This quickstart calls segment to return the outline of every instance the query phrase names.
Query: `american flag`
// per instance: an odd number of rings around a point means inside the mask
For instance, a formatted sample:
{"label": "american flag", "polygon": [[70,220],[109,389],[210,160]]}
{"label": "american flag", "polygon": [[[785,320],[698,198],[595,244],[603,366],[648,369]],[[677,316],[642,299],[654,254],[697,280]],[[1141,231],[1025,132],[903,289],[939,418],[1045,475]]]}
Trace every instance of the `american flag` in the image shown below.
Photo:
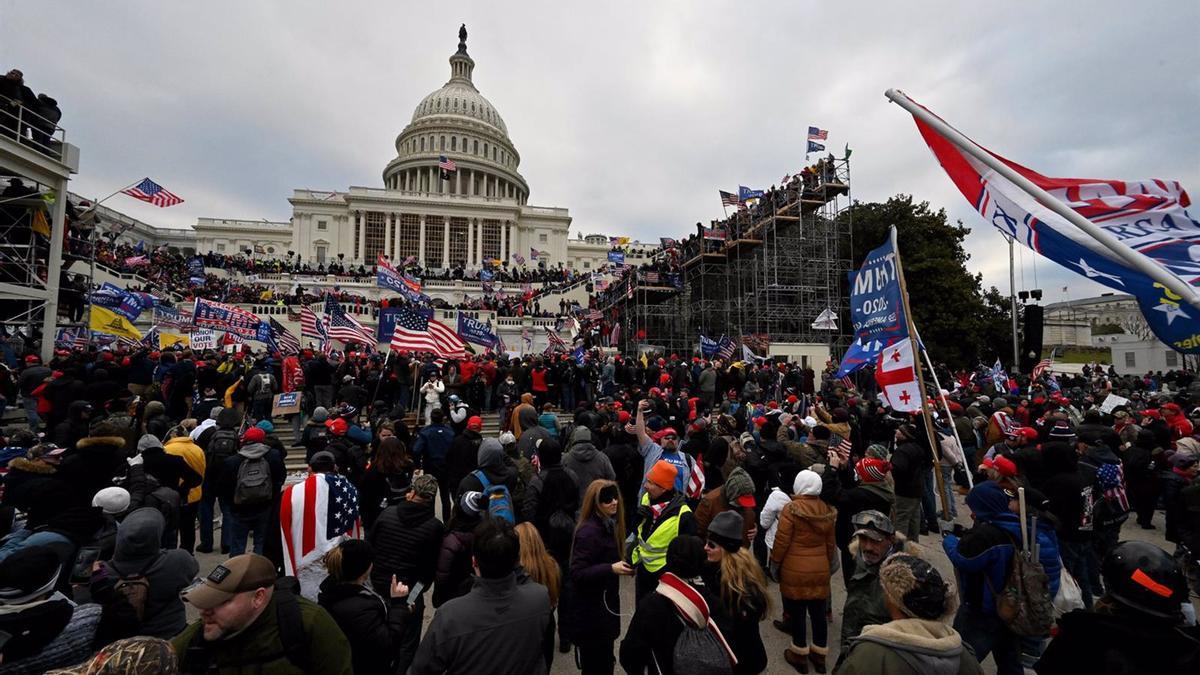
{"label": "american flag", "polygon": [[90,328],[83,327],[74,335],[74,344],[73,346],[75,350],[86,350],[90,342]]}
{"label": "american flag", "polygon": [[593,309],[588,312],[587,318],[592,321],[598,321],[602,319],[603,315],[598,309]]}
{"label": "american flag", "polygon": [[330,338],[340,340],[346,343],[356,342],[372,347],[377,346],[376,332],[364,326],[352,316],[345,313],[341,306],[335,302],[333,311],[329,312],[328,319],[328,334]]}
{"label": "american flag", "polygon": [[306,306],[302,306],[300,312],[301,336],[318,338],[324,340],[327,338],[326,332],[316,313],[310,308]]}
{"label": "american flag", "polygon": [[831,452],[835,452],[843,464],[847,461],[853,448],[850,438],[841,438],[836,444],[832,441],[839,437],[835,434],[831,440],[830,447]]}
{"label": "american flag", "polygon": [[408,350],[416,352],[429,352],[441,357],[453,359],[461,359],[466,357],[466,344],[453,329],[416,311],[402,308],[397,312],[395,328],[390,343],[391,350]]}
{"label": "american flag", "polygon": [[703,469],[703,456],[700,452],[695,458],[692,464],[689,480],[686,490],[686,497],[693,499],[697,499],[701,497],[703,493],[705,485],[705,475]]}
{"label": "american flag", "polygon": [[645,272],[645,282],[654,284],[659,283],[660,278],[658,272]]}
{"label": "american flag", "polygon": [[1034,367],[1032,372],[1032,376],[1035,380],[1041,377],[1041,375],[1053,366],[1053,359],[1046,358],[1038,362]]}
{"label": "american flag", "polygon": [[734,341],[727,336],[723,336],[719,342],[719,347],[716,356],[723,360],[729,360],[733,356],[736,346]]}
{"label": "american flag", "polygon": [[281,324],[272,317],[269,321],[271,335],[277,348],[281,354],[286,355],[297,354],[300,352],[301,342],[294,336]]}
{"label": "american flag", "polygon": [[808,129],[808,140],[828,140],[828,131],[817,127],[809,126]]}
{"label": "american flag", "polygon": [[619,322],[614,324],[612,328],[610,333],[609,342],[610,346],[614,346],[618,344],[621,332],[621,325]]}
{"label": "american flag", "polygon": [[448,159],[444,154],[439,157],[439,168],[444,171],[456,171],[456,164],[452,159]]}
{"label": "american flag", "polygon": [[168,191],[147,177],[142,181],[134,186],[121,191],[122,193],[152,204],[159,207],[167,207],[182,203],[183,199]]}
{"label": "american flag", "polygon": [[285,574],[295,576],[298,570],[317,561],[329,550],[346,538],[361,538],[363,533],[358,510],[358,496],[356,488],[343,476],[325,473],[309,475],[304,481],[286,488],[282,496],[280,510],[280,521],[284,552]]}
{"label": "american flag", "polygon": [[840,378],[843,386],[847,389],[854,389],[854,383],[848,374]]}
{"label": "american flag", "polygon": [[739,203],[738,194],[732,193],[721,190],[719,192],[721,200],[722,206],[735,206]]}
{"label": "american flag", "polygon": [[548,326],[544,326],[549,344],[546,351],[549,353],[560,349],[563,351],[569,351],[565,341],[553,330]]}

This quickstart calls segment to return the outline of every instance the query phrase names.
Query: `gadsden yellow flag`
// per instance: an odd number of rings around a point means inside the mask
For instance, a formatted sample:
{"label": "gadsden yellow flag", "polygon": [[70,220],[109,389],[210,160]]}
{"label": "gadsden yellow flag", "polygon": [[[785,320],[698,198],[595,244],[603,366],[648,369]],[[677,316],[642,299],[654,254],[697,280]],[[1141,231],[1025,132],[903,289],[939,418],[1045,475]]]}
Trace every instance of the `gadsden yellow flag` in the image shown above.
{"label": "gadsden yellow flag", "polygon": [[142,334],[125,318],[105,308],[92,305],[89,324],[91,331],[125,337],[136,340],[141,340]]}

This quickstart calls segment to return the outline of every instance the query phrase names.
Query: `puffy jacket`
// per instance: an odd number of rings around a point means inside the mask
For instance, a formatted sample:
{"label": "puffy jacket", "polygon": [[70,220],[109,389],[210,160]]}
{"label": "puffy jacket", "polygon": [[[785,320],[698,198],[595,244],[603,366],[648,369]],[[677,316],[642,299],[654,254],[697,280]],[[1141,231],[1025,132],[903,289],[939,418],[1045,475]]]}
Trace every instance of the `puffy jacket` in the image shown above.
{"label": "puffy jacket", "polygon": [[605,454],[599,451],[593,443],[591,430],[584,426],[577,426],[572,433],[563,460],[563,466],[574,474],[578,482],[580,503],[592,482],[600,479],[616,481],[616,475],[611,462]]}
{"label": "puffy jacket", "polygon": [[478,432],[467,429],[454,438],[448,449],[446,457],[446,481],[448,485],[457,487],[465,476],[475,469],[477,465],[479,448],[483,438]]}
{"label": "puffy jacket", "polygon": [[780,588],[784,598],[794,600],[825,599],[829,597],[830,562],[836,551],[834,532],[836,512],[816,495],[796,495],[782,511],[774,546],[771,552],[771,561],[780,565]]}
{"label": "puffy jacket", "polygon": [[162,446],[167,454],[181,458],[196,476],[196,485],[186,492],[186,504],[192,504],[198,502],[202,495],[202,488],[201,484],[206,468],[206,458],[202,449],[187,436],[183,436],[170,439]]}
{"label": "puffy jacket", "polygon": [[439,607],[447,601],[466,594],[470,589],[470,581],[473,577],[472,555],[473,529],[460,530],[456,529],[447,532],[443,538],[437,561],[436,582],[432,597],[433,607]]}
{"label": "puffy jacket", "polygon": [[354,673],[387,673],[392,671],[392,664],[408,626],[409,612],[404,598],[382,597],[361,584],[338,582],[327,576],[320,586],[317,603],[325,609],[341,629],[350,643]]}
{"label": "puffy jacket", "polygon": [[915,441],[910,440],[898,444],[894,450],[891,457],[896,496],[910,498],[921,498],[924,493],[924,478],[932,463],[928,450]]}
{"label": "puffy jacket", "polygon": [[928,559],[928,554],[924,548],[905,539],[904,535],[898,532],[892,547],[881,559],[880,564],[868,565],[860,553],[857,540],[850,541],[849,552],[853,559],[854,568],[846,585],[846,599],[843,611],[841,629],[841,652],[848,650],[851,638],[857,637],[865,626],[873,624],[884,624],[892,619],[887,609],[878,575],[878,567],[891,554],[901,552]]}
{"label": "puffy jacket", "polygon": [[890,514],[895,500],[895,493],[889,481],[863,483],[848,489],[843,489],[840,480],[831,480],[826,483],[832,488],[823,498],[837,509],[837,517],[835,527],[835,540],[839,548],[845,549],[851,542],[854,530],[850,520],[857,514],[866,510],[877,510],[884,514]]}
{"label": "puffy jacket", "polygon": [[382,595],[389,592],[392,574],[410,587],[417,582],[422,582],[427,588],[435,578],[438,554],[444,533],[443,524],[435,517],[433,504],[410,501],[405,501],[384,509],[367,535],[367,540],[375,548],[376,556],[371,574],[371,582],[376,591]]}
{"label": "puffy jacket", "polygon": [[[217,482],[217,494],[224,503],[228,503],[233,514],[245,517],[254,517],[266,510],[276,508],[275,504],[279,497],[286,477],[286,471],[282,460],[276,451],[261,443],[251,443],[240,449],[237,454],[226,459]],[[271,471],[273,494],[272,499],[261,504],[239,505],[234,503],[238,471],[241,464],[244,460],[265,457]]]}

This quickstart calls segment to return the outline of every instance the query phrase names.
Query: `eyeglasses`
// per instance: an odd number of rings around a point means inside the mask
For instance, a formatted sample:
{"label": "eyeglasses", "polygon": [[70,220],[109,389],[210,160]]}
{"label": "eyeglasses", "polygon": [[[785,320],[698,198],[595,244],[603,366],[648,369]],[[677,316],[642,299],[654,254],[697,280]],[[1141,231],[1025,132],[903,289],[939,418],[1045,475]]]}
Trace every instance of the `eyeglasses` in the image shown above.
{"label": "eyeglasses", "polygon": [[719,548],[719,545],[710,539],[705,541],[704,546],[707,549],[714,549]]}

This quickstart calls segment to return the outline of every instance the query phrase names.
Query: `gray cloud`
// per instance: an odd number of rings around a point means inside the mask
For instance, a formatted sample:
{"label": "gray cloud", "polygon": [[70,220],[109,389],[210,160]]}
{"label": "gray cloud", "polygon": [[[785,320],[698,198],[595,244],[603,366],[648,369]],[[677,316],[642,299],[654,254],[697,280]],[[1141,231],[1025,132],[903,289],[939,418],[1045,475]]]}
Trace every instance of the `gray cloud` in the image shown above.
{"label": "gray cloud", "polygon": [[[467,22],[477,85],[505,117],[536,204],[571,207],[577,231],[656,237],[683,235],[696,222],[722,216],[715,190],[769,185],[803,166],[804,134],[809,123],[830,129],[829,149],[852,146],[854,198],[879,201],[902,191],[929,201],[974,229],[967,241],[971,268],[984,274],[986,284],[1008,288],[1004,242],[975,215],[932,159],[908,115],[882,98],[886,87],[900,87],[986,147],[1049,175],[1112,178],[1172,177],[1200,191],[1200,58],[1193,36],[1200,14],[1197,3],[1089,3],[1085,11],[1070,5],[1018,2],[992,6],[956,2],[795,5],[712,2],[596,3],[457,3],[443,7],[354,2],[220,2],[198,4],[63,2],[58,7],[70,21],[48,21],[38,3],[0,2],[0,62],[22,67],[31,86],[59,98],[70,140],[83,148],[83,170],[73,186],[78,193],[102,195],[148,174],[188,200],[166,211],[117,197],[112,206],[159,226],[187,226],[199,216],[287,219],[291,189],[378,185],[396,139],[420,99],[446,81],[458,23]],[[1052,298],[1081,297],[1104,289],[1043,260],[1038,263],[1038,283]],[[1033,254],[1024,255],[1025,287],[1033,287]]]}

